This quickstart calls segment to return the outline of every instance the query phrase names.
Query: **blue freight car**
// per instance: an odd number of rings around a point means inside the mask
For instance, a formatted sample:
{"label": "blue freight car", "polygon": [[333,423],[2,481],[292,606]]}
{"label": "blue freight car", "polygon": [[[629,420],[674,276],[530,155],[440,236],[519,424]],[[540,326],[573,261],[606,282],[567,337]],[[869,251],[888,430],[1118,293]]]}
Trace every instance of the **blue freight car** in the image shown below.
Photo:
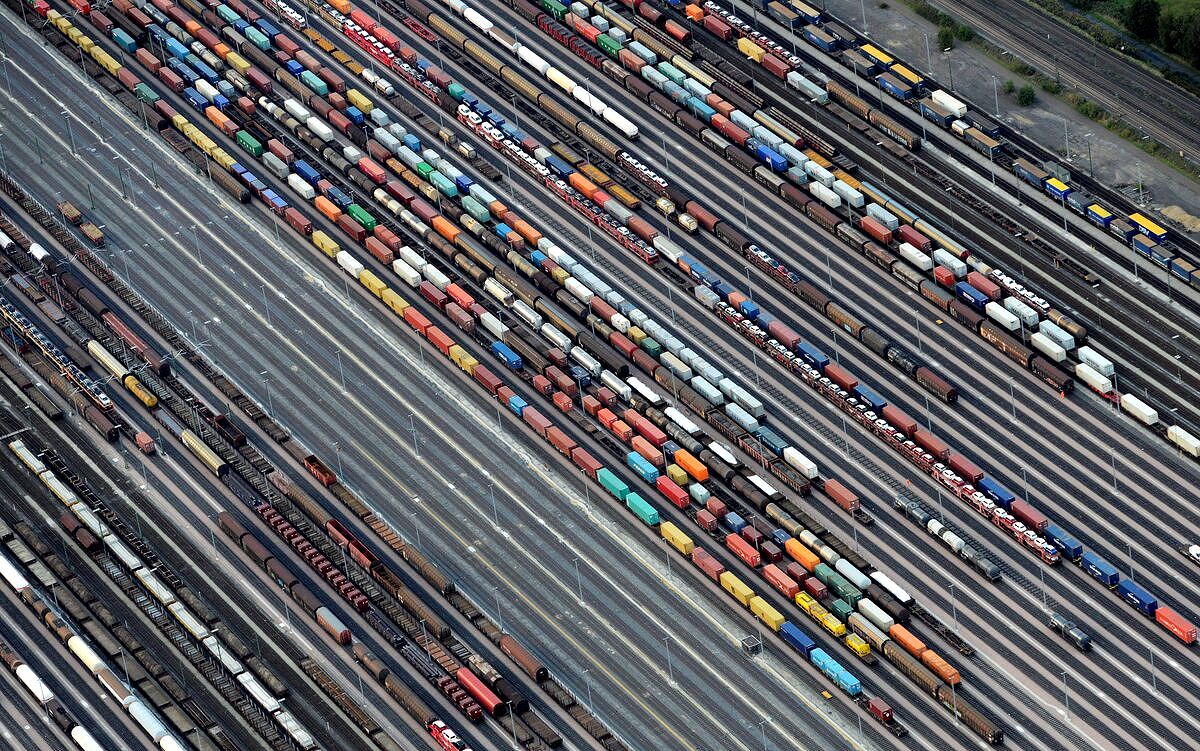
{"label": "blue freight car", "polygon": [[991,300],[988,296],[976,289],[967,282],[958,282],[955,287],[956,296],[964,303],[982,312],[987,304]]}
{"label": "blue freight car", "polygon": [[321,177],[320,173],[302,160],[297,160],[293,165],[294,171],[303,179],[311,185],[315,186],[320,181]]}
{"label": "blue freight car", "polygon": [[859,399],[869,406],[873,410],[877,412],[881,410],[887,405],[887,401],[875,393],[860,384],[856,386],[854,390]]}
{"label": "blue freight car", "polygon": [[659,475],[657,468],[636,451],[630,451],[626,457],[626,463],[635,473],[645,481],[649,483],[655,482]]}
{"label": "blue freight car", "polygon": [[788,644],[795,648],[807,659],[813,651],[817,649],[816,642],[812,639],[803,631],[790,621],[785,621],[780,628],[779,632],[782,639]]}
{"label": "blue freight car", "polygon": [[1045,536],[1059,551],[1064,558],[1073,561],[1079,560],[1083,553],[1083,545],[1055,524],[1051,523],[1042,531]]}
{"label": "blue freight car", "polygon": [[798,354],[811,366],[819,370],[823,370],[830,360],[825,354],[807,342],[801,342],[797,347]]}
{"label": "blue freight car", "polygon": [[1081,558],[1081,566],[1091,576],[1110,588],[1116,587],[1120,581],[1120,577],[1116,568],[1092,551],[1086,551]]}
{"label": "blue freight car", "polygon": [[1120,581],[1116,589],[1119,595],[1144,615],[1153,616],[1157,608],[1156,598],[1135,582],[1129,579],[1125,579]]}
{"label": "blue freight car", "polygon": [[494,341],[491,346],[491,351],[496,356],[509,368],[513,370],[520,370],[523,366],[523,362],[520,356],[507,345],[500,341]]}
{"label": "blue freight car", "polygon": [[976,484],[977,488],[981,491],[989,498],[1006,510],[1010,509],[1013,501],[1015,500],[1015,495],[1001,484],[989,477],[985,476]]}

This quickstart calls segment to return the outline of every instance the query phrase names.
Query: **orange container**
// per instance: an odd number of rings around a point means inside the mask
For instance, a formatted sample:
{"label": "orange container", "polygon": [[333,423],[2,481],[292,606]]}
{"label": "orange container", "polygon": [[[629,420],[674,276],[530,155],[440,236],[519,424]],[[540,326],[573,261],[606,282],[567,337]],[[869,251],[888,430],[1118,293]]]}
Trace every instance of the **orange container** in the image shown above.
{"label": "orange container", "polygon": [[542,234],[531,226],[529,223],[522,219],[518,219],[511,225],[512,229],[522,236],[526,242],[532,245],[536,245],[542,238]]}
{"label": "orange container", "polygon": [[895,624],[888,631],[890,637],[911,654],[915,657],[920,658],[927,649],[925,643],[915,636],[905,627],[899,624]]}
{"label": "orange container", "polygon": [[694,457],[691,453],[684,449],[680,449],[675,452],[674,456],[675,462],[697,482],[703,482],[707,480],[709,476],[709,472],[707,466]]}
{"label": "orange container", "polygon": [[785,549],[788,554],[807,570],[811,573],[821,561],[820,557],[807,548],[801,541],[795,538],[789,538],[785,543]]}
{"label": "orange container", "polygon": [[956,686],[961,683],[961,677],[959,671],[951,665],[939,655],[931,649],[926,649],[921,656],[921,662],[934,673],[943,681],[949,685]]}
{"label": "orange container", "polygon": [[316,196],[314,203],[315,207],[330,220],[336,222],[342,214],[341,209],[331,201],[324,196]]}
{"label": "orange container", "polygon": [[685,12],[688,18],[692,21],[698,23],[702,22],[705,15],[704,11],[698,6],[694,4],[690,4],[685,7]]}
{"label": "orange container", "polygon": [[504,204],[497,200],[490,203],[488,207],[489,211],[493,217],[500,219],[508,210]]}
{"label": "orange container", "polygon": [[431,224],[432,228],[448,241],[452,243],[456,240],[461,232],[461,230],[444,217],[440,215],[433,217]]}
{"label": "orange container", "polygon": [[602,408],[596,413],[596,417],[606,429],[611,429],[613,425],[619,419],[612,411],[607,408]]}
{"label": "orange container", "polygon": [[568,183],[574,188],[590,199],[598,189],[598,186],[579,172],[571,172],[568,177]]}
{"label": "orange container", "polygon": [[631,427],[622,420],[618,419],[612,425],[610,429],[622,442],[627,442],[633,437],[633,431]]}

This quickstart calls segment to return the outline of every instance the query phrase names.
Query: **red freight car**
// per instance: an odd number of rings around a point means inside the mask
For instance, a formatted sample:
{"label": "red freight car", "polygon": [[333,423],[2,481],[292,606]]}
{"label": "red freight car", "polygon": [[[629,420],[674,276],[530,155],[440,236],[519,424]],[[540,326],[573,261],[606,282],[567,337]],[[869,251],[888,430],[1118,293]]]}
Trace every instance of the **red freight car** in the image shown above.
{"label": "red freight car", "polygon": [[858,496],[835,479],[829,479],[824,482],[824,491],[842,508],[847,511],[853,512],[859,509],[861,505]]}
{"label": "red freight car", "polygon": [[690,497],[686,490],[665,475],[660,475],[656,481],[656,485],[659,491],[673,504],[681,509],[685,509],[689,507],[690,503]]}
{"label": "red freight car", "polygon": [[731,533],[726,536],[725,541],[727,547],[746,563],[752,567],[757,567],[761,562],[761,554],[748,543],[737,533]]}
{"label": "red freight car", "polygon": [[714,581],[718,581],[721,575],[726,570],[724,566],[710,554],[700,547],[695,547],[692,553],[692,561],[698,567],[708,576]]}

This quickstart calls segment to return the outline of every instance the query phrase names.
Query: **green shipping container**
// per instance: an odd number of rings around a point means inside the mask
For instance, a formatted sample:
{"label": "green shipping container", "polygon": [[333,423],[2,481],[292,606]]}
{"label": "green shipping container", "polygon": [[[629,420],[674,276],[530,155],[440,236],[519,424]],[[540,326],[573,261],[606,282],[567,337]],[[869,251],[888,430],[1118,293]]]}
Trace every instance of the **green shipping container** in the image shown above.
{"label": "green shipping container", "polygon": [[828,605],[829,611],[840,620],[844,622],[848,619],[849,615],[854,612],[850,605],[845,601],[841,599],[836,599]]}
{"label": "green shipping container", "polygon": [[660,521],[659,515],[657,510],[636,493],[630,493],[625,500],[627,507],[644,523],[650,526],[658,525]]}
{"label": "green shipping container", "polygon": [[601,50],[613,57],[617,57],[619,51],[622,47],[621,44],[607,35],[602,33],[597,39],[597,43]]}
{"label": "green shipping container", "polygon": [[839,577],[834,569],[823,562],[814,567],[813,573],[818,580],[830,587],[834,577]]}
{"label": "green shipping container", "polygon": [[568,11],[566,6],[556,0],[541,0],[541,4],[543,8],[554,16],[557,21],[562,21]]}
{"label": "green shipping container", "polygon": [[601,485],[609,492],[620,500],[624,501],[631,492],[627,485],[607,468],[601,468],[597,473],[597,478]]}
{"label": "green shipping container", "polygon": [[852,608],[856,608],[858,603],[863,597],[862,592],[856,587],[844,579],[840,581],[834,581],[830,588],[839,598],[847,602]]}
{"label": "green shipping container", "polygon": [[229,24],[233,24],[237,21],[242,19],[240,17],[234,10],[223,4],[217,6],[216,13]]}
{"label": "green shipping container", "polygon": [[657,67],[659,71],[669,79],[680,86],[684,85],[686,79],[686,75],[674,66],[666,62],[660,62]]}
{"label": "green shipping container", "polygon": [[462,101],[466,93],[465,87],[458,83],[451,83],[447,89],[447,93],[456,101]]}
{"label": "green shipping container", "polygon": [[138,83],[134,88],[134,92],[138,99],[147,104],[153,104],[160,99],[159,95],[150,88],[144,83]]}
{"label": "green shipping container", "polygon": [[416,167],[416,169],[423,179],[428,181],[435,170],[434,167],[426,162],[422,161]]}
{"label": "green shipping container", "polygon": [[661,355],[664,350],[661,344],[657,342],[654,338],[647,336],[642,341],[640,347],[652,357],[656,359]]}
{"label": "green shipping container", "polygon": [[430,176],[430,182],[445,196],[452,199],[458,195],[457,187],[454,182],[438,171],[433,171]]}
{"label": "green shipping container", "polygon": [[482,223],[487,223],[491,219],[489,210],[473,197],[468,195],[463,197],[462,202],[463,207],[471,217]]}
{"label": "green shipping container", "polygon": [[310,71],[304,70],[300,77],[301,81],[315,93],[320,96],[326,96],[329,92],[328,85],[316,75]]}
{"label": "green shipping container", "polygon": [[256,157],[261,157],[264,152],[263,145],[255,138],[245,131],[239,130],[236,135],[236,140],[239,145],[248,152],[252,154]]}
{"label": "green shipping container", "polygon": [[248,41],[249,41],[261,50],[265,52],[270,51],[272,45],[269,39],[260,31],[254,27],[247,27],[244,34]]}
{"label": "green shipping container", "polygon": [[368,212],[357,203],[352,203],[347,209],[348,214],[368,231],[373,231],[377,224],[377,220]]}

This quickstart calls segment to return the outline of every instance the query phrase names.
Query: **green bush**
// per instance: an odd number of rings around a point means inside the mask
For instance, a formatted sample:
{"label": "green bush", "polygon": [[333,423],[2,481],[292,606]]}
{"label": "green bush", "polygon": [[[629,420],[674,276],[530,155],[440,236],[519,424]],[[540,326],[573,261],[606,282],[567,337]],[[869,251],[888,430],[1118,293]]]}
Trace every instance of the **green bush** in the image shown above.
{"label": "green bush", "polygon": [[1036,102],[1037,98],[1036,91],[1033,86],[1029,84],[1024,84],[1017,93],[1017,102],[1020,106],[1025,107],[1030,106]]}
{"label": "green bush", "polygon": [[1160,6],[1158,0],[1126,0],[1119,13],[1122,22],[1128,31],[1136,37],[1143,40],[1155,39],[1159,35],[1160,25]]}
{"label": "green bush", "polygon": [[955,47],[955,36],[952,28],[945,26],[941,26],[938,31],[938,45],[940,49],[947,49]]}
{"label": "green bush", "polygon": [[1007,79],[1003,85],[1003,89],[1006,94],[1012,94],[1015,90],[1015,82],[1011,79]]}

